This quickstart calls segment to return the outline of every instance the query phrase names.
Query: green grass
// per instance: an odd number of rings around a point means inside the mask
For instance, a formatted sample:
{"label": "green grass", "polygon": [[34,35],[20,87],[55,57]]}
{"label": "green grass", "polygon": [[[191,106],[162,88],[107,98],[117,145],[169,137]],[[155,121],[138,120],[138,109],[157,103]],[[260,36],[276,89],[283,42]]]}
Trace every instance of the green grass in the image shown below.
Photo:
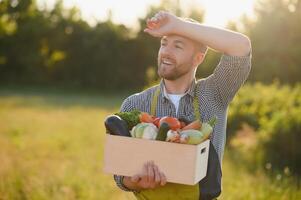
{"label": "green grass", "polygon": [[[105,116],[117,111],[124,95],[103,96],[94,94],[58,93],[36,92],[32,91],[28,92],[5,90],[1,89],[0,94],[0,200],[23,199],[37,200],[44,199],[54,199],[58,200],[73,199],[110,199],[114,200],[135,199],[131,193],[122,192],[116,187],[111,175],[104,174],[102,170],[103,160],[103,146],[105,131],[103,120]],[[226,151],[223,166],[223,193],[220,199],[228,200],[233,199],[301,199],[301,191],[286,177],[269,179],[263,171],[252,173],[246,170],[242,164],[237,164],[238,160],[234,161],[227,156],[231,153]]]}

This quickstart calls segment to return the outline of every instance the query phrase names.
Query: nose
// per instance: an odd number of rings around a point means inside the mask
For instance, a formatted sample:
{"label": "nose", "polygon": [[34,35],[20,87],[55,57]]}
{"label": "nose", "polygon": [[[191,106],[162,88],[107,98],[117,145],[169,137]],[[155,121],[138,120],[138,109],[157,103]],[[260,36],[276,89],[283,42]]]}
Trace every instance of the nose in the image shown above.
{"label": "nose", "polygon": [[168,45],[164,46],[161,46],[160,50],[159,51],[159,55],[161,55],[161,57],[173,57],[172,48]]}

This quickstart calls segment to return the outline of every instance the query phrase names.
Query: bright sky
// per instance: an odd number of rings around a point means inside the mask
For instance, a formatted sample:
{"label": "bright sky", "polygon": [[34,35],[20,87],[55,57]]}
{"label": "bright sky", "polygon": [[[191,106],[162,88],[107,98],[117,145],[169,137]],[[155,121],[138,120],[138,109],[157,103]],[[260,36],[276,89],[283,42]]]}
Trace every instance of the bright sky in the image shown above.
{"label": "bright sky", "polygon": [[[133,26],[137,25],[139,17],[144,17],[146,13],[147,9],[150,5],[158,5],[160,2],[160,0],[64,0],[64,4],[67,8],[71,7],[75,5],[80,9],[82,13],[82,17],[86,20],[91,24],[95,23],[96,19],[101,21],[107,19],[109,9],[112,10],[113,14],[112,18],[114,22],[119,23],[125,24],[127,26]],[[204,8],[206,12],[205,17],[205,23],[211,25],[224,27],[229,20],[236,21],[243,13],[251,17],[253,13],[253,7],[255,0],[179,0],[181,6],[186,7],[192,5],[195,7],[199,7]],[[37,0],[40,6],[46,5],[50,7],[54,4],[55,0]]]}

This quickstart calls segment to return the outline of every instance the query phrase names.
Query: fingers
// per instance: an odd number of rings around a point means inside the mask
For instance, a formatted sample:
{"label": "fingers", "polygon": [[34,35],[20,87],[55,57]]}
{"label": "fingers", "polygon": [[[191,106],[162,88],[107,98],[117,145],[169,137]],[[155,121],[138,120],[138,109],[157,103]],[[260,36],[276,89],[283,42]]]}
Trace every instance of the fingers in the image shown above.
{"label": "fingers", "polygon": [[159,20],[159,18],[155,16],[153,17],[148,21],[155,23],[157,23]]}
{"label": "fingers", "polygon": [[154,178],[155,174],[154,173],[154,165],[153,161],[152,161],[148,163],[148,181],[149,183],[153,183],[154,182]]}
{"label": "fingers", "polygon": [[163,172],[159,171],[159,170],[158,166],[155,165],[153,161],[151,162],[150,162],[148,167],[149,171],[149,183],[152,188],[154,188],[154,187],[159,185],[164,186],[166,183],[166,177]]}
{"label": "fingers", "polygon": [[156,184],[156,185],[160,184],[161,176],[160,178],[160,173],[158,168],[155,164],[154,168],[155,176],[154,175],[154,180]]}
{"label": "fingers", "polygon": [[160,178],[161,182],[160,180],[160,185],[163,186],[166,184],[166,177],[163,172],[160,172]]}
{"label": "fingers", "polygon": [[172,22],[173,17],[174,16],[169,13],[164,11],[161,11],[157,13],[152,17],[146,21],[146,29],[144,29],[144,32],[149,34],[154,37],[161,37],[165,35],[170,34],[170,32],[172,32],[173,25],[175,21],[174,19]]}
{"label": "fingers", "polygon": [[165,11],[160,11],[153,16],[156,18],[158,19],[156,20],[160,20],[166,17],[167,16],[167,12]]}
{"label": "fingers", "polygon": [[152,161],[145,163],[142,170],[142,173],[140,174],[135,175],[131,177],[131,181],[135,183],[138,183],[141,187],[146,188],[150,188],[152,189],[160,185],[162,186],[166,184],[166,179],[165,175],[161,172],[159,170],[158,166],[155,165],[153,161]]}
{"label": "fingers", "polygon": [[151,29],[147,28],[143,30],[145,31],[144,32],[149,34],[154,37],[160,37],[164,36],[160,33]]}
{"label": "fingers", "polygon": [[132,175],[131,180],[132,182],[137,183],[140,179],[140,175],[138,174],[133,176]]}
{"label": "fingers", "polygon": [[148,28],[156,28],[160,23],[162,21],[167,17],[167,13],[163,11],[161,11],[157,13],[150,19],[147,19],[147,24]]}
{"label": "fingers", "polygon": [[144,164],[141,175],[143,183],[144,182],[148,182],[148,162]]}
{"label": "fingers", "polygon": [[159,12],[154,16],[157,18],[158,22],[159,21],[163,19],[167,16],[167,13],[163,11],[161,11]]}
{"label": "fingers", "polygon": [[149,19],[147,19],[147,27],[150,29],[154,29],[158,26],[158,22],[152,18],[151,20]]}

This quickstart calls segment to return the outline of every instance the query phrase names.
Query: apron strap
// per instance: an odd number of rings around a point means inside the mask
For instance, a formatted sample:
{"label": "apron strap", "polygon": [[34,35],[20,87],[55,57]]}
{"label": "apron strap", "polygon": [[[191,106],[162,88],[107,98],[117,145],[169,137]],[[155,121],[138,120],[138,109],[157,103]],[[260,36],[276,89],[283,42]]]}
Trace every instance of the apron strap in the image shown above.
{"label": "apron strap", "polygon": [[156,110],[158,101],[158,97],[160,93],[160,87],[158,86],[153,96],[151,103],[151,113],[149,113],[153,116],[156,116]]}
{"label": "apron strap", "polygon": [[[156,110],[158,101],[158,97],[160,93],[160,86],[158,86],[153,96],[151,103],[151,109],[150,113],[152,116],[156,116]],[[196,84],[195,88],[194,93],[193,103],[195,119],[197,119],[201,120],[201,118],[199,110],[199,101],[196,94],[197,88],[196,90],[197,86]]]}
{"label": "apron strap", "polygon": [[193,103],[195,118],[196,121],[197,119],[201,121],[201,118],[199,108],[199,104],[200,106],[199,101],[199,99],[197,97],[197,92],[196,94],[197,89],[197,85],[195,86],[194,95]]}

